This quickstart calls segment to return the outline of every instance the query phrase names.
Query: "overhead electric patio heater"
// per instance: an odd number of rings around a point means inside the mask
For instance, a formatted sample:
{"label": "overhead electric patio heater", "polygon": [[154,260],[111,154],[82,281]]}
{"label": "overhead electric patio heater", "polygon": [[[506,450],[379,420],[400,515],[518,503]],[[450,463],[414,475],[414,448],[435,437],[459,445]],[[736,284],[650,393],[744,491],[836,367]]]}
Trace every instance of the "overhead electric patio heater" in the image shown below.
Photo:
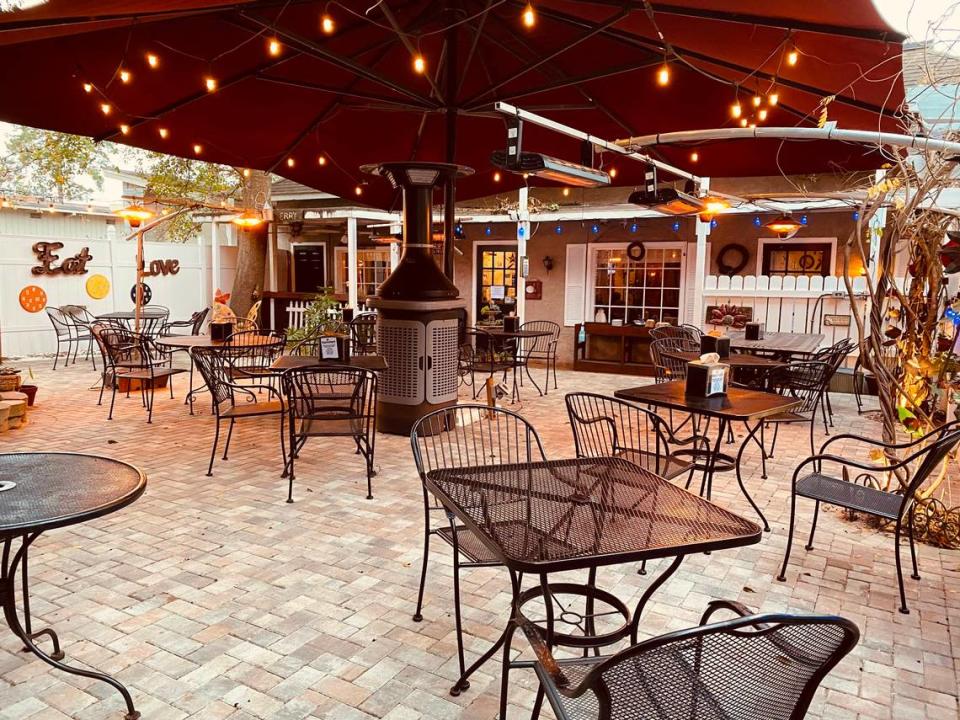
{"label": "overhead electric patio heater", "polygon": [[584,187],[597,187],[610,185],[612,179],[608,173],[585,165],[574,163],[540,153],[522,151],[522,121],[508,117],[508,140],[506,150],[494,151],[491,155],[491,162],[494,166],[507,171],[544,178],[567,186]]}
{"label": "overhead electric patio heater", "polygon": [[670,187],[659,188],[657,185],[656,168],[651,166],[646,173],[646,183],[644,188],[634,191],[629,197],[629,202],[668,215],[686,215],[699,213],[706,209],[706,205],[698,198]]}

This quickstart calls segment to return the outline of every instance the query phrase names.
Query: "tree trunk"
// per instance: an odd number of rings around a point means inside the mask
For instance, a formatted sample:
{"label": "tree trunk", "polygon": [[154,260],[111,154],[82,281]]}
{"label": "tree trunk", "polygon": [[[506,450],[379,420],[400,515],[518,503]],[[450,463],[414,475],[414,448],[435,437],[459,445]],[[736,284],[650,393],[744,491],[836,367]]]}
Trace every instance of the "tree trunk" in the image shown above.
{"label": "tree trunk", "polygon": [[[239,316],[245,316],[262,291],[268,251],[269,223],[265,222],[254,228],[240,230],[238,234],[238,250],[236,274],[231,292],[230,308]],[[270,196],[270,179],[268,173],[252,170],[242,189],[242,208],[261,211]]]}

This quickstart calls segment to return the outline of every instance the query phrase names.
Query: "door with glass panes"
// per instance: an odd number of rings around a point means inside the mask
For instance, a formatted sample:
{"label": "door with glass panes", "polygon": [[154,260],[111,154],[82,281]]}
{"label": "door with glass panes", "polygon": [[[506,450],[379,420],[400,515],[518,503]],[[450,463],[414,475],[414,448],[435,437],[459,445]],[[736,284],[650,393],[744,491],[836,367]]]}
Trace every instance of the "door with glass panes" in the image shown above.
{"label": "door with glass panes", "polygon": [[683,265],[682,250],[678,247],[660,247],[648,243],[644,257],[638,261],[627,256],[626,247],[594,248],[594,275],[593,320],[607,323],[643,324],[647,321],[678,323],[681,308]]}
{"label": "door with glass panes", "polygon": [[517,258],[516,247],[512,245],[483,245],[476,248],[477,286],[477,306],[475,310],[475,318],[477,326],[502,326],[503,316],[516,312]]}

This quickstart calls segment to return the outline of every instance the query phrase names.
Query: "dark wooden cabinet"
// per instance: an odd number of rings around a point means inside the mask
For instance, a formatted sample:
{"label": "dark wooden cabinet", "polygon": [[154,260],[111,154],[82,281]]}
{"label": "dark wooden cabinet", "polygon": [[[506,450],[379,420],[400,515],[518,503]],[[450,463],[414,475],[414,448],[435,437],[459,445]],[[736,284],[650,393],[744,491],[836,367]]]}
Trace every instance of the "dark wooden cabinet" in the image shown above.
{"label": "dark wooden cabinet", "polygon": [[[649,353],[651,340],[649,328],[635,325],[614,326],[609,324],[589,322],[575,325],[574,370],[641,375],[654,375],[654,367]],[[581,343],[581,328],[585,336]]]}

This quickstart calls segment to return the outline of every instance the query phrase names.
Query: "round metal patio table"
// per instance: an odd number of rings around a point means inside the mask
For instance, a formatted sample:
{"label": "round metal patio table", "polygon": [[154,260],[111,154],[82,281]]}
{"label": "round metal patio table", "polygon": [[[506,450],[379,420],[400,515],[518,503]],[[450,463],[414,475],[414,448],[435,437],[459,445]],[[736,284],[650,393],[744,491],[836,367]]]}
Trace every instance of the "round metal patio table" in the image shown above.
{"label": "round metal patio table", "polygon": [[[522,340],[527,339],[533,339],[551,336],[553,332],[546,330],[526,330],[522,329],[512,330],[507,330],[502,327],[489,327],[477,326],[476,329],[493,339],[502,342],[506,340],[515,340],[512,350],[515,362],[522,357]],[[544,392],[529,372],[528,358],[523,358],[523,368],[528,378],[537,390],[539,395],[543,396]],[[514,394],[519,395],[516,386],[516,379],[514,375]]]}
{"label": "round metal patio table", "polygon": [[[146,489],[146,475],[136,467],[114,459],[84,454],[44,452],[0,454],[0,539],[4,545],[0,567],[0,602],[8,627],[24,644],[25,648],[53,667],[71,674],[102,681],[114,687],[122,696],[126,705],[125,720],[137,720],[140,716],[126,687],[106,674],[70,666],[62,662],[64,657],[57,634],[50,627],[34,632],[31,627],[29,596],[28,553],[30,547],[43,532],[88,521],[112,513],[134,502]],[[16,591],[18,572],[22,582],[23,622],[18,614]],[[35,641],[42,637],[50,638],[54,651],[48,654],[39,648]]]}

